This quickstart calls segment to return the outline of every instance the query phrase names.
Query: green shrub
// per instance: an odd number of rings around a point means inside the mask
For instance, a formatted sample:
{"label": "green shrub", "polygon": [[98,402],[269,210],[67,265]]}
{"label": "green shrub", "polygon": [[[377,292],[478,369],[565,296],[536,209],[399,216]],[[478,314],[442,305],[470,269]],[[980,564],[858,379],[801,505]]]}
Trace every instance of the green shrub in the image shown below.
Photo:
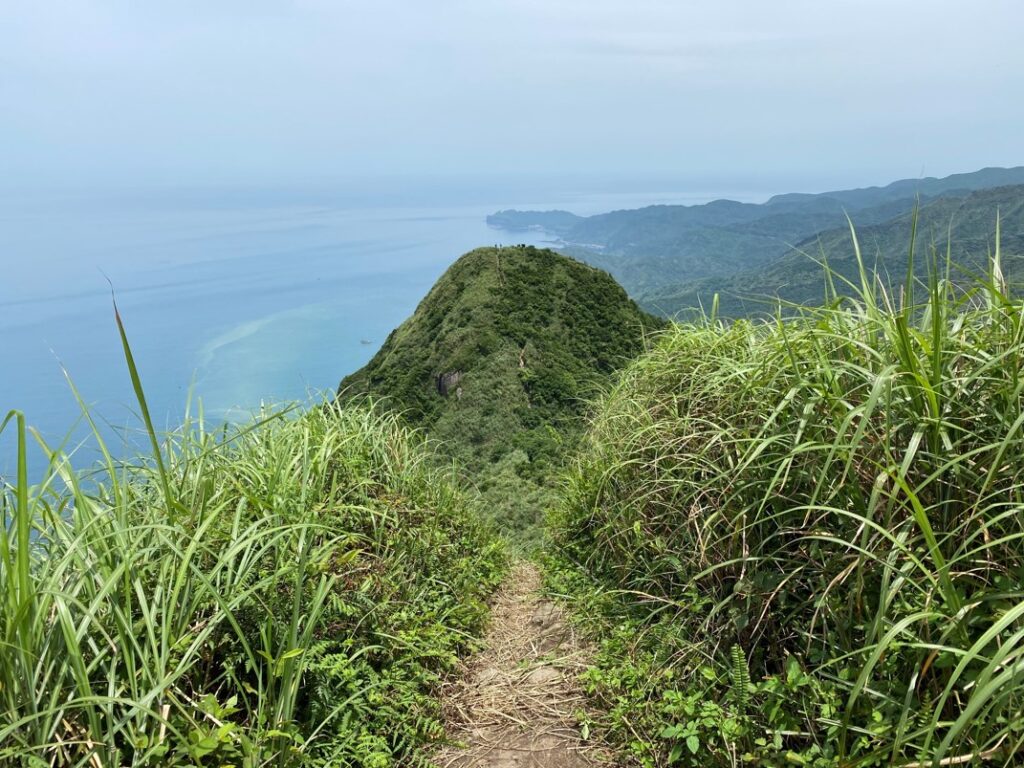
{"label": "green shrub", "polygon": [[990,274],[965,295],[933,265],[931,281],[888,291],[863,270],[858,298],[803,311],[792,321],[719,323],[713,320],[671,328],[656,347],[628,369],[601,405],[564,502],[551,521],[557,549],[553,579],[560,590],[584,596],[600,617],[601,652],[587,684],[610,706],[612,727],[643,764],[874,765],[1012,763],[1020,758],[1024,727],[1024,447],[1024,314],[1001,281],[997,249]]}

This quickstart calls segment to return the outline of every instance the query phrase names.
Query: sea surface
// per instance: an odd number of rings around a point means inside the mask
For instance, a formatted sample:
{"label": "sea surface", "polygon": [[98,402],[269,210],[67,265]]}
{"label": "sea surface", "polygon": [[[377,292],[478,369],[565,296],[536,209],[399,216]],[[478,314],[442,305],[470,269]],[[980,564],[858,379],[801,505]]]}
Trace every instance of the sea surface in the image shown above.
{"label": "sea surface", "polygon": [[[408,317],[433,283],[458,256],[476,246],[504,243],[547,244],[542,233],[508,233],[487,227],[485,215],[502,208],[565,209],[584,215],[657,203],[698,203],[719,197],[764,200],[764,194],[676,189],[666,183],[645,191],[643,182],[549,182],[432,179],[391,179],[274,189],[252,188],[135,189],[12,193],[0,194],[0,417],[17,408],[51,447],[65,442],[80,467],[98,458],[65,374],[74,382],[115,453],[137,450],[141,444],[140,421],[114,318],[113,301],[122,315],[157,429],[173,429],[181,423],[189,399],[193,414],[201,401],[208,423],[244,419],[264,403],[307,402],[334,390],[341,378],[367,362],[392,329]],[[0,434],[0,476],[11,477],[16,462],[11,426]],[[33,475],[46,466],[41,449],[32,449]]]}

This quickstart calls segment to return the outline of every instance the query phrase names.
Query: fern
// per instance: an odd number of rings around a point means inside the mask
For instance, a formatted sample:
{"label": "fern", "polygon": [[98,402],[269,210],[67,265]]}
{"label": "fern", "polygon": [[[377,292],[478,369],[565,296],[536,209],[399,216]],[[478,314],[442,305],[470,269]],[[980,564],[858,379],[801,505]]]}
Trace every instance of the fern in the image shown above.
{"label": "fern", "polygon": [[740,716],[744,715],[749,703],[751,683],[748,666],[744,651],[739,644],[734,644],[730,650],[731,662],[730,676],[731,684],[730,697]]}

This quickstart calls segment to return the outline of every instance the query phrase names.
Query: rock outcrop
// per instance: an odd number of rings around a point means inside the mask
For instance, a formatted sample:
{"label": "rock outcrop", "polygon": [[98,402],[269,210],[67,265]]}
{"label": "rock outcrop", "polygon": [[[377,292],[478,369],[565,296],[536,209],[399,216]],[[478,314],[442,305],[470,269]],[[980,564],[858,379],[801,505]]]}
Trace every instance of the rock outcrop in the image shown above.
{"label": "rock outcrop", "polygon": [[461,389],[460,384],[463,378],[463,373],[459,371],[440,373],[437,378],[437,387],[438,393],[445,397],[452,393],[456,394],[457,398],[461,398]]}

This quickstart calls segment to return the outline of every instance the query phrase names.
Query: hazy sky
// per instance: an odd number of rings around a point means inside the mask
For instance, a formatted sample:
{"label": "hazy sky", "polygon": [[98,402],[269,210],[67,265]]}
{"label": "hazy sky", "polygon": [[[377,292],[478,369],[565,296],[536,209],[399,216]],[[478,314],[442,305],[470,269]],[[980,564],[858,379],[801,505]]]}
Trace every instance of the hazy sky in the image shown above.
{"label": "hazy sky", "polygon": [[1017,0],[381,0],[0,0],[0,185],[60,183],[197,183],[328,179],[349,174],[578,173],[672,174],[689,178],[808,177],[866,182],[1024,163],[1024,2]]}

